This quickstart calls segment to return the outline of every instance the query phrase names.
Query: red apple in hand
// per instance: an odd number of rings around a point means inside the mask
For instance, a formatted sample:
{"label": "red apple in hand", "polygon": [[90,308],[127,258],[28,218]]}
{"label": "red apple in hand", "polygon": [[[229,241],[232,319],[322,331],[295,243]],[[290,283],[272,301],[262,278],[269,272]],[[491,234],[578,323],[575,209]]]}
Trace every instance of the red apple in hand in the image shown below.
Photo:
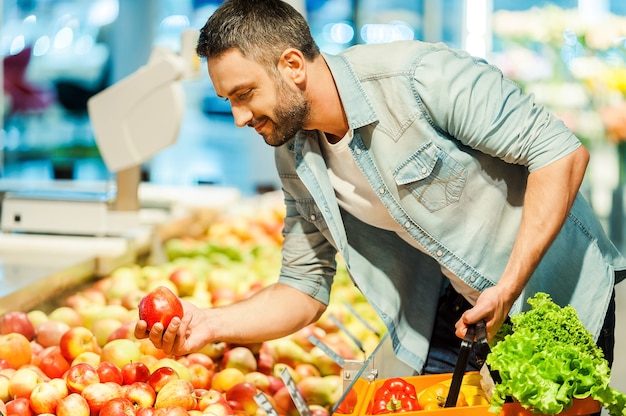
{"label": "red apple in hand", "polygon": [[35,335],[35,328],[25,312],[19,311],[12,311],[4,314],[0,320],[0,334],[5,335],[11,333],[19,333],[25,336],[29,341],[33,339]]}
{"label": "red apple in hand", "polygon": [[179,298],[168,288],[164,286],[159,286],[150,292],[141,299],[138,309],[140,319],[146,321],[148,330],[150,330],[155,323],[159,322],[166,328],[174,316],[182,318],[183,314],[183,308]]}

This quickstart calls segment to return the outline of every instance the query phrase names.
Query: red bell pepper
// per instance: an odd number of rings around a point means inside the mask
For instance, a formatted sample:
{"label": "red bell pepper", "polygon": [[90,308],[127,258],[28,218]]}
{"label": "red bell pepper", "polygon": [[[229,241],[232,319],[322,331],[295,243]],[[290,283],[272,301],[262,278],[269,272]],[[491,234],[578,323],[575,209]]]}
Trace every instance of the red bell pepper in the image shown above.
{"label": "red bell pepper", "polygon": [[416,411],[421,409],[418,402],[415,387],[402,378],[388,378],[383,384],[375,393],[372,411],[373,415],[406,412]]}

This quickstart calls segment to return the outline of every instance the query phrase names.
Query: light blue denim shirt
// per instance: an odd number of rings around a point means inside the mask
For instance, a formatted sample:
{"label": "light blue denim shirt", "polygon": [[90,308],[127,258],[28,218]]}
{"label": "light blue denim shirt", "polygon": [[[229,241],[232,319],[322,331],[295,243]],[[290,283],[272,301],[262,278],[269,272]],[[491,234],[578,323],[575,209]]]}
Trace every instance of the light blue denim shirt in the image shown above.
{"label": "light blue denim shirt", "polygon": [[[440,269],[443,265],[479,292],[495,284],[506,266],[519,227],[528,173],[567,155],[581,144],[559,120],[486,62],[440,44],[405,41],[391,44],[355,46],[336,56],[323,55],[333,75],[354,137],[350,144],[352,156],[392,217],[424,248],[426,254],[409,245],[395,233],[370,226],[339,208],[320,149],[317,132],[301,131],[288,144],[276,149],[276,162],[286,202],[285,235],[281,280],[327,304],[335,268],[335,256],[338,251],[345,261],[351,277],[387,325],[397,357],[420,372],[427,355],[439,296],[444,284]],[[608,239],[588,203],[579,195],[562,229],[512,309],[513,314],[527,308],[526,299],[539,291],[548,292],[559,305],[573,304],[587,328],[598,337],[616,279],[626,267],[626,261]]]}

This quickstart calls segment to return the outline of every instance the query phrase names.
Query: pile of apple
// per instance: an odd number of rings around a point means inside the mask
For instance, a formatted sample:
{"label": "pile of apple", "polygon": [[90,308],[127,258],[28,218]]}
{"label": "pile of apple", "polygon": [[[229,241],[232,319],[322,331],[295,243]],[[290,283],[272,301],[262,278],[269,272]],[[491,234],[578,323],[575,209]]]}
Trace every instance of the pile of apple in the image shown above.
{"label": "pile of apple", "polygon": [[[66,297],[52,310],[12,311],[0,317],[0,415],[30,416],[35,415],[107,416],[116,415],[266,415],[254,398],[260,392],[281,416],[299,415],[281,376],[287,370],[314,415],[326,415],[342,394],[341,367],[318,346],[310,342],[310,335],[314,336],[344,359],[363,359],[378,343],[378,334],[384,333],[384,326],[370,306],[352,284],[341,262],[329,307],[320,320],[291,336],[253,345],[234,345],[218,342],[206,346],[202,351],[179,357],[167,356],[147,339],[137,340],[133,334],[141,300],[158,288],[167,288],[178,297],[208,308],[235,302],[248,296],[276,279],[280,266],[280,205],[267,210],[256,209],[253,215],[228,216],[218,220],[204,238],[194,241],[181,239],[171,244],[178,245],[178,254],[162,265],[131,265],[123,267]],[[192,250],[185,255],[179,250],[185,243],[190,247],[204,247],[204,253]],[[346,332],[362,341],[365,352],[356,346]],[[264,230],[253,237],[245,235],[244,230]],[[226,230],[234,230],[235,237],[228,238]]]}

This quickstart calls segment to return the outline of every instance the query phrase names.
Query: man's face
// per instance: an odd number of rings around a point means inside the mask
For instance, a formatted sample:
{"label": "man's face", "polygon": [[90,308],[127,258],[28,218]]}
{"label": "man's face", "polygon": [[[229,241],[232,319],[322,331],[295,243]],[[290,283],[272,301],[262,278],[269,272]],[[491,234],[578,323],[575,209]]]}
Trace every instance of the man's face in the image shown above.
{"label": "man's face", "polygon": [[270,146],[280,146],[287,142],[300,130],[305,126],[309,113],[309,104],[303,92],[289,85],[278,72],[270,74],[261,64],[242,56],[238,50],[233,49],[216,58],[212,58],[208,62],[209,74],[218,95],[230,101],[236,125],[240,127],[249,126],[254,128]]}

